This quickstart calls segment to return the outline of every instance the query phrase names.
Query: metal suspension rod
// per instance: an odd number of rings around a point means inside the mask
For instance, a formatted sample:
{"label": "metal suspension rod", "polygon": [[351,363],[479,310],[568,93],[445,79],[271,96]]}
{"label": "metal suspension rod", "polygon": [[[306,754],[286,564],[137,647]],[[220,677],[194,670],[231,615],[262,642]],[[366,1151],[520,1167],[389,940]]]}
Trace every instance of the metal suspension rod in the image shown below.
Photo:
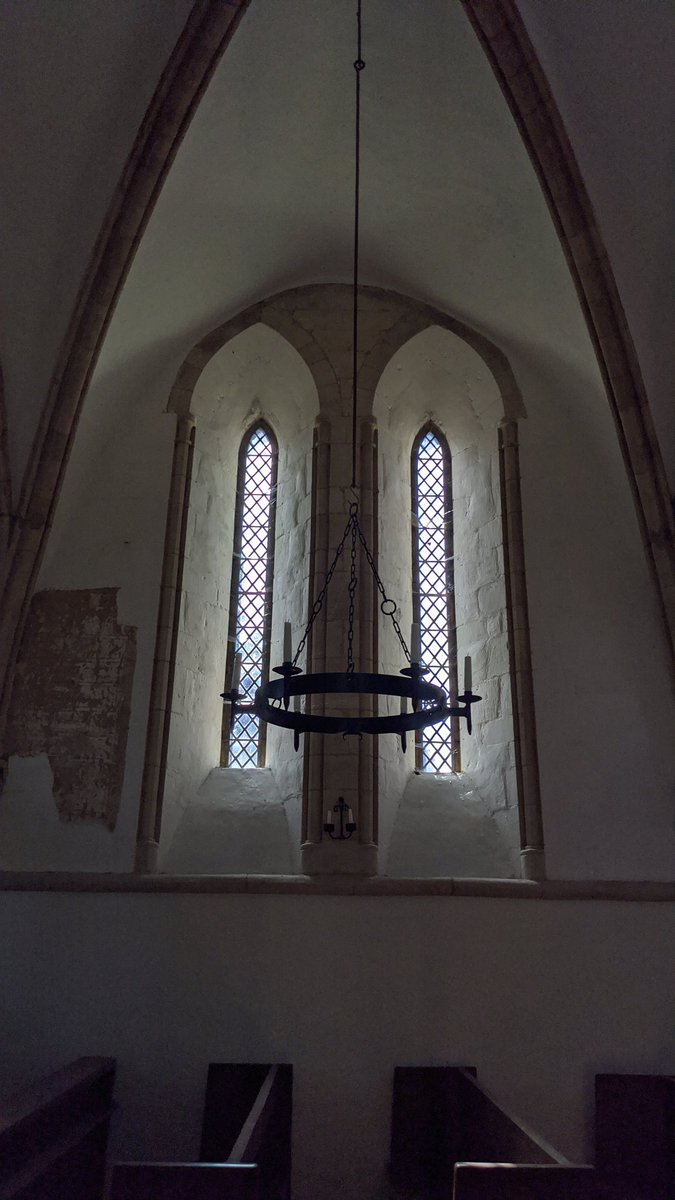
{"label": "metal suspension rod", "polygon": [[365,66],[362,56],[362,0],[358,0],[357,15],[357,56],[354,63],[355,75],[355,160],[354,187],[354,243],[353,266],[353,369],[352,396],[352,489],[356,489],[357,463],[357,378],[358,356],[358,290],[359,268],[359,223],[360,191],[360,91],[361,73]]}

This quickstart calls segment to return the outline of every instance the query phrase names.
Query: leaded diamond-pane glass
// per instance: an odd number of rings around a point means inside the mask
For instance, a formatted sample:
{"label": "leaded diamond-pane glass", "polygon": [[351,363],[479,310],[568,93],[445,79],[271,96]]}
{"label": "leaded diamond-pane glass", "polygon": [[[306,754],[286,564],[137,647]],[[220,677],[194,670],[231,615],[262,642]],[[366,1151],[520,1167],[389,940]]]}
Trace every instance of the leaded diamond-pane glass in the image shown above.
{"label": "leaded diamond-pane glass", "polygon": [[[243,699],[252,701],[256,690],[266,677],[269,664],[273,562],[273,529],[276,476],[276,449],[270,436],[263,426],[256,426],[244,446],[240,463],[235,521],[235,545],[231,602],[229,671],[236,652],[243,656],[239,691]],[[231,730],[226,729],[226,765],[240,767],[263,766],[263,754],[261,722],[252,713],[237,714]]]}
{"label": "leaded diamond-pane glass", "polygon": [[[454,627],[452,525],[450,462],[448,448],[434,430],[428,430],[420,438],[413,452],[413,511],[415,516],[413,553],[415,574],[414,589],[414,615],[420,626],[421,657],[428,670],[427,679],[442,686],[452,701],[456,690],[456,656]],[[417,762],[422,771],[433,772],[449,771],[457,768],[456,734],[451,721],[420,732],[417,742]]]}

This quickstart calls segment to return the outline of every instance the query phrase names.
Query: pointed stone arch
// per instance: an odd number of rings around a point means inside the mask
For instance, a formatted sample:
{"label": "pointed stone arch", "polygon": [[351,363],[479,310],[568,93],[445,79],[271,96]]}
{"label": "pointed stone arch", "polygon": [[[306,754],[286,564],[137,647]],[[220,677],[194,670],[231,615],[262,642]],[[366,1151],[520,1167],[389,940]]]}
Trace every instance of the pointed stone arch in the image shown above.
{"label": "pointed stone arch", "polygon": [[[144,873],[156,870],[165,803],[164,794],[170,753],[174,690],[174,674],[180,637],[184,566],[189,538],[186,533],[194,494],[193,477],[193,457],[200,454],[199,434],[207,432],[214,413],[204,409],[204,398],[213,386],[213,380],[202,379],[210,363],[235,340],[260,326],[273,350],[283,344],[285,355],[293,359],[296,371],[304,374],[308,362],[293,343],[299,338],[286,336],[283,330],[284,322],[261,319],[261,305],[253,305],[233,319],[222,324],[199,341],[185,357],[169,395],[167,410],[176,414],[176,430],[166,523],[162,571],[143,775],[137,832],[136,869]],[[263,428],[273,440],[276,454],[280,448],[281,432],[273,415],[266,412],[247,417],[239,429],[238,461],[241,466],[242,449],[253,429]],[[220,693],[233,658],[228,650],[228,659],[213,695]],[[217,405],[224,414],[224,428],[231,418],[228,405]],[[277,411],[277,419],[286,411],[283,405]]]}
{"label": "pointed stone arch", "polygon": [[490,63],[534,166],[572,276],[601,372],[632,491],[649,565],[659,598],[669,644],[675,666],[675,522],[663,462],[638,361],[616,281],[577,161],[544,71],[513,0],[462,0],[463,6]]}
{"label": "pointed stone arch", "polygon": [[[83,402],[114,307],[169,168],[207,86],[250,0],[198,0],[153,96],[101,230],[53,376],[18,507],[19,512],[3,575],[0,617],[0,735],[4,726],[18,645]],[[671,650],[675,656],[675,531],[666,479],[642,378],[613,274],[575,158],[545,76],[513,0],[461,0],[501,86],[532,159],[565,252],[600,365],[632,489]]]}
{"label": "pointed stone arch", "polygon": [[[541,879],[546,875],[544,837],[534,697],[534,690],[526,574],[519,455],[519,420],[526,417],[525,405],[506,356],[485,337],[458,320],[433,308],[408,300],[410,310],[376,343],[371,356],[368,386],[376,387],[394,356],[427,332],[440,329],[464,342],[482,361],[489,371],[499,402],[490,409],[489,427],[494,433],[494,445],[498,455],[506,621],[513,724],[513,742],[518,805],[521,869],[524,878]],[[431,417],[419,429],[440,428]],[[441,428],[439,432],[451,442],[447,431]]]}
{"label": "pointed stone arch", "polygon": [[[161,819],[162,732],[156,718],[170,712],[171,631],[164,613],[171,611],[175,623],[181,568],[180,531],[184,529],[189,498],[189,448],[194,442],[194,393],[209,362],[239,335],[259,324],[269,327],[295,349],[311,373],[319,398],[318,453],[330,439],[329,407],[349,390],[349,371],[320,326],[313,330],[311,312],[327,308],[349,313],[352,291],[347,284],[326,284],[293,288],[255,303],[203,336],[185,357],[168,398],[167,409],[175,413],[178,421],[164,559],[162,595],[165,599],[159,618],[139,830],[137,868],[143,870],[153,869]],[[526,415],[524,403],[507,358],[489,339],[449,314],[397,292],[365,286],[361,290],[363,307],[370,313],[371,324],[358,377],[359,410],[363,427],[372,426],[375,391],[388,362],[409,342],[433,327],[439,327],[466,343],[487,367],[500,398],[502,419],[495,432],[499,445],[502,473],[502,504],[512,665],[514,724],[518,784],[522,872],[532,878],[542,878],[545,870],[526,589],[519,474],[517,464],[518,420]],[[306,839],[312,843],[312,802],[306,795]],[[311,781],[320,769],[313,761],[306,777],[306,787],[318,792],[320,785]],[[327,563],[317,563],[321,578]],[[321,457],[315,460],[321,475]],[[369,779],[370,768],[362,773]]]}
{"label": "pointed stone arch", "polygon": [[162,74],[140,126],[97,239],[55,367],[18,502],[18,514],[0,583],[0,739],[3,735],[19,643],[85,397],[118,298],[169,169],[207,87],[248,6],[250,0],[197,0]]}

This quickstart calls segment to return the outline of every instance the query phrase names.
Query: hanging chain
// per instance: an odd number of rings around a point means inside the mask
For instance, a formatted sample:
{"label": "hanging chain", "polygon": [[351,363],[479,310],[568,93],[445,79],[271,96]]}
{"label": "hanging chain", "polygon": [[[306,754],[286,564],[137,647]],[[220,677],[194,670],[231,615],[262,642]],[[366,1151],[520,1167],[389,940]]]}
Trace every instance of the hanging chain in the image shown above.
{"label": "hanging chain", "polygon": [[[358,519],[358,501],[350,506],[348,521],[323,585],[315,601],[305,630],[293,659],[293,666],[296,666],[314,624],[323,606],[327,591],[348,537],[351,532],[351,558],[348,591],[349,598],[347,648],[347,674],[354,674],[354,625],[355,597],[358,581],[356,566],[357,538],[361,542],[365,556],[374,576],[381,598],[380,608],[383,614],[390,618],[406,660],[410,663],[410,655],[396,616],[396,603],[388,597],[367,544]],[[355,70],[355,140],[353,298],[352,359],[352,492],[356,487],[357,437],[358,308],[360,185],[360,99],[361,73],[366,66],[362,56],[362,39],[361,16],[362,0],[358,0],[357,15],[357,56],[353,65]]]}
{"label": "hanging chain", "polygon": [[381,613],[390,619],[402,649],[406,661],[410,662],[410,653],[396,617],[396,602],[388,597],[362,530],[358,517],[358,503],[353,503],[350,507],[348,520],[334,557],[327,572],[324,583],[315,601],[306,627],[292,662],[296,666],[315,622],[323,607],[325,597],[338,563],[343,553],[347,538],[351,535],[350,562],[348,626],[347,672],[353,675],[355,667],[353,653],[355,598],[358,581],[356,566],[357,542],[358,538],[382,599],[380,605]]}
{"label": "hanging chain", "polygon": [[348,637],[347,674],[354,674],[353,642],[354,636],[354,617],[355,595],[358,579],[356,568],[356,556],[357,534],[360,530],[357,513],[355,511],[352,516],[351,553],[350,579],[348,586],[349,603],[348,614]]}
{"label": "hanging chain", "polygon": [[348,521],[332,562],[327,572],[324,583],[315,601],[306,627],[293,659],[292,665],[296,666],[314,624],[323,606],[324,600],[338,562],[343,552],[346,540],[356,520],[355,505],[351,505]]}
{"label": "hanging chain", "polygon": [[410,653],[395,615],[396,611],[396,602],[387,596],[385,588],[379,575],[372,555],[360,526],[357,520],[356,527],[365,556],[370,567],[382,598],[380,608],[383,615],[389,616],[407,661],[410,662]]}

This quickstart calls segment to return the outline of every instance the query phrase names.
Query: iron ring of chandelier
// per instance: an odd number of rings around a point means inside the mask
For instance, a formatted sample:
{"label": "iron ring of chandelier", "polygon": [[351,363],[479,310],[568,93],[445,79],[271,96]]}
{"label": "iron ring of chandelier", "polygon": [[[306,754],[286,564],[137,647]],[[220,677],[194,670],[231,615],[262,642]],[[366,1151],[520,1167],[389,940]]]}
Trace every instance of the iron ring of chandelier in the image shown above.
{"label": "iron ring of chandelier", "polygon": [[[481,699],[467,687],[455,706],[449,706],[444,688],[421,679],[425,671],[423,664],[413,663],[398,675],[361,672],[327,672],[304,674],[289,661],[274,670],[283,678],[269,681],[257,689],[253,704],[239,704],[236,688],[222,696],[231,703],[231,720],[238,713],[253,713],[265,722],[293,730],[296,751],[299,746],[299,734],[312,732],[351,735],[396,733],[400,736],[402,748],[406,751],[406,733],[442,723],[454,715],[466,719],[468,733],[472,730],[471,705]],[[331,695],[383,695],[411,701],[413,711],[390,715],[327,716],[319,713],[304,713],[295,708],[288,710],[292,696]],[[419,702],[424,702],[427,706],[419,709]]]}
{"label": "iron ring of chandelier", "polygon": [[[284,678],[267,682],[257,689],[251,711],[268,723],[304,732],[359,734],[402,733],[441,723],[453,716],[466,717],[470,729],[470,705],[479,698],[467,693],[457,699],[464,701],[464,706],[449,707],[444,688],[420,679],[425,668],[418,664],[404,670],[404,676],[362,672],[343,673],[339,672],[296,674],[297,669],[285,665],[276,669]],[[365,694],[391,696],[412,701],[412,711],[391,715],[328,716],[316,713],[302,713],[288,707],[292,696]],[[421,700],[432,706],[417,709]]]}

